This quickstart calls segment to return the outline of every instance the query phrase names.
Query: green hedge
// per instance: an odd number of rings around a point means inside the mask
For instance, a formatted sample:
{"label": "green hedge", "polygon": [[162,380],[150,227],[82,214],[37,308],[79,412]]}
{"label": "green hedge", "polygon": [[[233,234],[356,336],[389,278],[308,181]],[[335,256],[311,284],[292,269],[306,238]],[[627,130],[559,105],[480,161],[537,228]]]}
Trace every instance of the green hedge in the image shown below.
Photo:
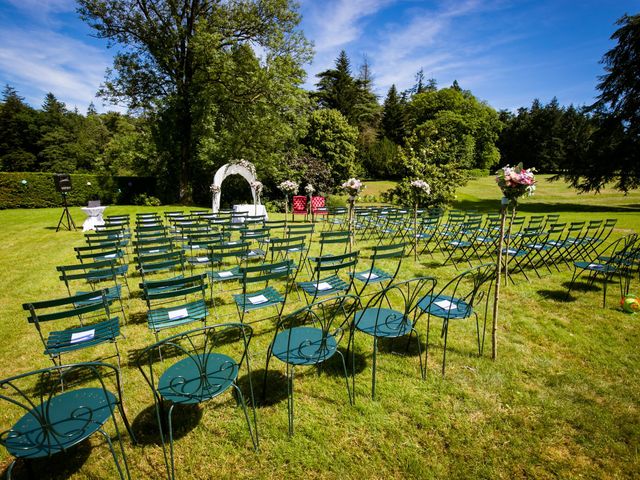
{"label": "green hedge", "polygon": [[[69,205],[74,206],[86,205],[89,200],[100,200],[104,205],[123,204],[132,204],[134,196],[141,194],[155,195],[156,185],[155,178],[149,177],[113,177],[84,174],[71,174],[72,191],[67,194],[67,201]],[[53,175],[49,173],[19,172],[0,172],[0,209],[54,207],[60,206],[62,202],[60,193],[56,190]]]}

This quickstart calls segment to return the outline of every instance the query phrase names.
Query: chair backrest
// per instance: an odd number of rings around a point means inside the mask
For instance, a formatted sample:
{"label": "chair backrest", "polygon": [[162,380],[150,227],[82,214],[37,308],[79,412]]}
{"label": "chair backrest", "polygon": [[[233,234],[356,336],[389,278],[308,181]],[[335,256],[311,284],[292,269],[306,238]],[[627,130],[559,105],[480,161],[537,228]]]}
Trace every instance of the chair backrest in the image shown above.
{"label": "chair backrest", "polygon": [[297,254],[300,258],[300,263],[303,263],[303,257],[307,251],[306,246],[306,237],[302,236],[297,237],[275,238],[270,239],[269,249],[272,263],[280,259],[284,259],[296,256]]}
{"label": "chair backrest", "polygon": [[307,214],[307,197],[300,195],[295,195],[292,202],[293,208],[293,212],[291,213],[298,214]]}
{"label": "chair backrest", "polygon": [[205,282],[208,274],[200,274],[191,276],[164,280],[146,281],[142,283],[143,294],[149,309],[152,309],[152,302],[163,300],[164,301],[171,301],[177,298],[181,300],[190,295],[199,294],[204,298],[207,286]]}
{"label": "chair backrest", "polygon": [[[436,279],[432,277],[419,277],[390,284],[383,289],[370,297],[363,309],[376,308],[378,312],[376,321],[377,325],[386,322],[390,313],[391,307],[395,310],[403,315],[403,322],[397,326],[400,330],[410,322],[413,327],[423,313],[423,309],[419,308],[421,300],[432,296],[437,283]],[[404,321],[405,325],[401,325]]]}
{"label": "chair backrest", "polygon": [[[47,322],[73,318],[83,319],[83,323],[86,319],[86,315],[90,313],[92,317],[103,319],[111,318],[110,309],[110,304],[114,301],[107,298],[107,289],[48,300],[24,303],[22,306],[24,310],[29,311],[28,322],[34,324],[39,334],[43,344],[46,349],[46,341],[42,331],[41,324]],[[88,347],[93,342],[89,341],[85,343]],[[118,335],[117,331],[114,336]]]}
{"label": "chair backrest", "polygon": [[328,212],[326,205],[326,201],[325,197],[321,196],[313,196],[311,199],[311,207],[312,213],[317,214],[327,214]]}
{"label": "chair backrest", "polygon": [[94,283],[110,280],[117,286],[117,276],[125,276],[128,270],[128,265],[119,265],[116,260],[111,259],[93,262],[69,265],[57,266],[56,270],[61,273],[59,279],[64,282],[70,296],[71,295],[70,282],[77,280],[81,280]]}
{"label": "chair backrest", "polygon": [[303,224],[301,225],[288,225],[286,231],[286,236],[292,236],[311,235],[314,233],[315,225],[313,224]]}
{"label": "chair backrest", "polygon": [[185,268],[185,253],[181,250],[157,253],[147,255],[139,256],[134,259],[137,263],[137,269],[139,270],[144,281],[147,275],[153,273],[176,271],[177,270],[180,274],[184,274]]}
{"label": "chair backrest", "polygon": [[320,247],[320,256],[329,252],[329,250],[333,250],[332,254],[342,254],[346,253],[350,245],[351,237],[351,232],[347,230],[337,230],[335,231],[321,232],[319,241]]}
{"label": "chair backrest", "polygon": [[[360,304],[359,298],[354,295],[341,295],[326,298],[312,303],[282,317],[275,328],[274,339],[284,331],[288,331],[285,360],[289,363],[290,355],[300,355],[298,348],[291,348],[292,336],[296,334],[295,347],[304,346],[307,357],[317,359],[317,364],[327,359],[323,354],[329,355],[331,351],[327,348],[327,339],[331,334],[338,344],[348,328],[350,319]],[[320,340],[316,337],[307,342],[298,337],[305,334],[304,330],[293,330],[293,328],[309,325],[322,331]],[[318,349],[312,352],[313,347]]]}
{"label": "chair backrest", "polygon": [[[496,275],[496,263],[487,263],[472,268],[463,272],[451,280],[440,289],[438,293],[434,293],[431,300],[439,298],[443,298],[445,302],[450,302],[454,299],[463,302],[458,302],[454,305],[442,308],[448,318],[451,316],[459,317],[461,315],[466,316],[470,315],[474,305],[486,295],[487,302],[489,297],[488,293],[482,291],[483,286],[488,286],[488,291],[492,288]],[[421,300],[421,308],[426,307]]]}

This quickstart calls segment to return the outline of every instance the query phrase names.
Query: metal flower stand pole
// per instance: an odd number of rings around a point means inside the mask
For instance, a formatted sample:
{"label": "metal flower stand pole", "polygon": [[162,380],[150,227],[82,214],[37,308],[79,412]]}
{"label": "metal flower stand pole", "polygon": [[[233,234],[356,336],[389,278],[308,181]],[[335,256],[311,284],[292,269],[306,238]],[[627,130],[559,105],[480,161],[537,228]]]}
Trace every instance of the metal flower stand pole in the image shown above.
{"label": "metal flower stand pole", "polygon": [[355,202],[357,197],[353,195],[350,195],[348,200],[349,204],[348,219],[349,239],[350,243],[350,251],[353,251],[354,246],[355,228],[354,216],[355,214]]}
{"label": "metal flower stand pole", "polygon": [[[500,223],[500,227],[498,243],[498,255],[496,273],[496,279],[494,293],[494,300],[492,326],[492,358],[494,361],[497,357],[497,331],[500,293],[502,278],[502,272],[504,268],[505,286],[508,279],[509,241],[511,236],[512,226],[516,211],[517,200],[503,197],[501,202]],[[505,229],[506,219],[509,214],[509,208],[511,205],[511,217],[507,231],[505,236]]]}

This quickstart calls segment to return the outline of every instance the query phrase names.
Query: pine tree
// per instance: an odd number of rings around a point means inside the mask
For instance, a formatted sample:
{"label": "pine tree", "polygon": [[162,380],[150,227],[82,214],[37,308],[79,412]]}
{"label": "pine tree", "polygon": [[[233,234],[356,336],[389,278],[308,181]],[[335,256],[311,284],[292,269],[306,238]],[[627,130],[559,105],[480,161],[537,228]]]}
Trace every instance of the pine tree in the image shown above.
{"label": "pine tree", "polygon": [[406,107],[405,102],[402,97],[398,95],[395,83],[389,89],[383,105],[383,110],[381,124],[383,136],[391,140],[395,143],[399,145],[403,143],[406,132]]}

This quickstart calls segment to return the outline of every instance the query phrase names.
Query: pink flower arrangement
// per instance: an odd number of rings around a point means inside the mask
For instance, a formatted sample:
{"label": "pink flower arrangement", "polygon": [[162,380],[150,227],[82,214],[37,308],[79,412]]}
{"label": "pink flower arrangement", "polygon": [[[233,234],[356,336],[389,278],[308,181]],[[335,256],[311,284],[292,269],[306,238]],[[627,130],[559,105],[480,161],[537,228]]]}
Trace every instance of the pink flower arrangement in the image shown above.
{"label": "pink flower arrangement", "polygon": [[536,188],[535,184],[536,182],[534,174],[535,169],[524,169],[521,163],[513,168],[508,165],[497,171],[496,181],[504,196],[511,200],[515,200],[521,197],[533,195]]}
{"label": "pink flower arrangement", "polygon": [[289,194],[294,195],[298,192],[299,186],[299,184],[293,181],[289,180],[285,180],[278,185],[278,187],[285,195]]}
{"label": "pink flower arrangement", "polygon": [[342,188],[352,197],[356,197],[361,191],[364,187],[364,185],[359,179],[351,178],[342,184]]}

